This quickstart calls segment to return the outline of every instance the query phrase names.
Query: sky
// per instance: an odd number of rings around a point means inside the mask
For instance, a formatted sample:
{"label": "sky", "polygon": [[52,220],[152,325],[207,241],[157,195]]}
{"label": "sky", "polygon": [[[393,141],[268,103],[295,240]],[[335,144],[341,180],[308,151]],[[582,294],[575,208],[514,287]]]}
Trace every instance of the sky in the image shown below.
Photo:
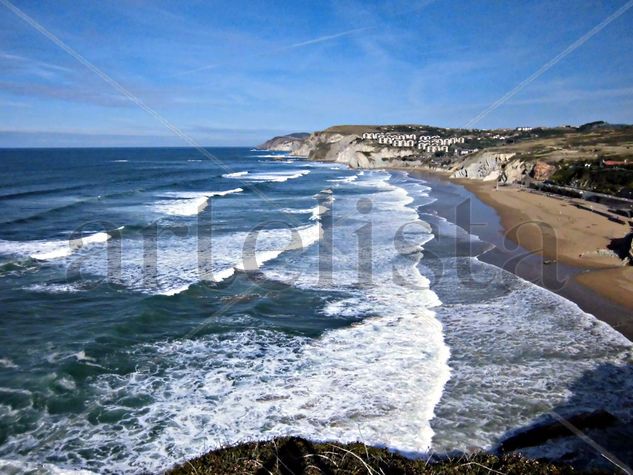
{"label": "sky", "polygon": [[0,147],[129,146],[252,146],[278,134],[319,130],[336,124],[428,124],[447,127],[496,127],[575,125],[597,120],[633,124],[633,1],[545,0],[425,0],[218,1],[0,0]]}

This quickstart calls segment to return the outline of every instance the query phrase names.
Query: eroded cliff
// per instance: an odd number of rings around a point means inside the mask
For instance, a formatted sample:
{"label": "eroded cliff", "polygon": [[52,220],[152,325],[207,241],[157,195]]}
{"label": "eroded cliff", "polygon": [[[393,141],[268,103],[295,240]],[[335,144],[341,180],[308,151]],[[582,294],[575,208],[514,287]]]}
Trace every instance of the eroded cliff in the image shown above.
{"label": "eroded cliff", "polygon": [[[508,183],[530,180],[542,182],[550,180],[561,186],[569,186],[609,193],[628,193],[633,196],[633,178],[633,163],[630,159],[630,151],[633,146],[633,127],[603,124],[599,128],[586,126],[574,127],[569,126],[549,128],[480,130],[476,129],[450,129],[421,125],[355,125],[337,126],[309,134],[297,134],[273,139],[260,146],[272,150],[280,150],[313,160],[343,163],[355,168],[423,168],[444,171],[454,177]],[[375,136],[400,135],[418,137],[417,143],[387,142]],[[430,137],[438,146],[426,147],[423,141]],[[459,142],[449,142],[457,136]]]}

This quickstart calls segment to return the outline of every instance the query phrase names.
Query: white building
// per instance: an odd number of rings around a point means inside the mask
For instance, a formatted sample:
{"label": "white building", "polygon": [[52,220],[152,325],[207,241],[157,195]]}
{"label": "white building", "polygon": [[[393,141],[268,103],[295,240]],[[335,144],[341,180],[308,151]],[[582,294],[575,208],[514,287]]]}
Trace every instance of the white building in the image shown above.
{"label": "white building", "polygon": [[464,143],[465,137],[451,137],[443,138],[438,135],[425,135],[417,136],[417,134],[413,134],[373,132],[366,132],[361,135],[364,140],[375,140],[380,144],[398,147],[417,147],[417,149],[432,153],[438,151],[442,151],[447,152],[450,147],[458,143]]}

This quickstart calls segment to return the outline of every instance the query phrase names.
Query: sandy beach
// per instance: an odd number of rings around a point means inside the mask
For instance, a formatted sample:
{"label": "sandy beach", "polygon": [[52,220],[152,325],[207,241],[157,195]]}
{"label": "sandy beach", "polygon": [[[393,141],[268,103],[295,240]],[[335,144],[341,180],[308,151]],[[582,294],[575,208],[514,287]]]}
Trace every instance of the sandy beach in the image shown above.
{"label": "sandy beach", "polygon": [[622,238],[631,232],[630,225],[617,223],[590,211],[578,208],[569,201],[531,192],[515,187],[501,187],[497,189],[493,183],[469,180],[455,180],[472,192],[482,201],[495,209],[499,215],[506,237],[528,250],[542,255],[545,260],[558,261],[581,270],[576,277],[577,282],[597,293],[633,311],[633,266],[623,266],[621,260],[608,254],[606,250],[612,239]]}

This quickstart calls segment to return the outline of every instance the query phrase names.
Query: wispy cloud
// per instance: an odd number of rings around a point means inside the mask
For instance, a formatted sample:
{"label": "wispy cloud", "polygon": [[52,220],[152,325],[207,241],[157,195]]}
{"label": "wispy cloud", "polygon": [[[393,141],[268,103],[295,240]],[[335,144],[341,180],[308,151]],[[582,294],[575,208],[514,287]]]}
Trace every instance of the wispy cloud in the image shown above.
{"label": "wispy cloud", "polygon": [[19,82],[0,81],[0,89],[4,93],[8,93],[12,95],[24,97],[33,97],[43,99],[59,100],[67,102],[93,104],[108,107],[130,107],[129,101],[115,94],[105,93],[91,88],[81,87],[76,84],[71,85],[59,84],[61,85],[38,84],[31,82]]}
{"label": "wispy cloud", "polygon": [[629,1],[593,28],[579,38],[524,80],[470,120],[464,126],[468,128],[472,127],[487,115],[495,110],[504,104],[527,86],[540,77],[566,57],[577,49],[582,46],[594,36],[599,33],[612,22],[617,19],[629,10],[633,5],[633,0]]}
{"label": "wispy cloud", "polygon": [[66,74],[72,72],[71,69],[58,65],[24,56],[6,52],[0,50],[0,63],[7,65],[11,65],[14,67],[32,74],[49,79],[56,77],[58,73]]}
{"label": "wispy cloud", "polygon": [[[272,49],[264,54],[273,55],[281,52],[313,45],[334,40],[366,31],[376,28],[372,26],[370,27],[366,27],[353,29],[330,35],[326,35],[300,42]],[[220,67],[223,64],[217,63],[212,63],[188,70],[182,71],[173,76],[182,76],[213,69]]]}
{"label": "wispy cloud", "polygon": [[[250,144],[284,131],[321,129],[333,123],[419,122],[450,126],[461,126],[576,38],[618,7],[582,0],[570,17],[567,5],[553,5],[545,0],[524,3],[415,0],[368,2],[361,0],[336,0],[317,10],[306,2],[297,2],[289,12],[283,2],[253,2],[232,0],[220,11],[208,2],[197,2],[194,9],[177,4],[144,4],[134,10],[117,3],[83,2],[75,9],[52,9],[39,2],[27,2],[29,15],[62,35],[64,42],[117,82],[200,144]],[[51,144],[71,143],[74,129],[91,124],[96,128],[77,138],[77,143],[106,143],[98,134],[112,135],[112,143],[179,144],[179,137],[170,137],[116,87],[83,63],[63,48],[58,51],[2,8],[7,0],[0,0],[0,109],[8,111],[0,119],[0,129],[11,129],[23,145],[51,126]],[[540,77],[508,100],[509,106],[487,116],[480,125],[491,126],[588,122],[596,117],[613,122],[631,122],[633,64],[631,57],[633,34],[626,27],[633,8],[580,54],[568,54],[562,69]],[[230,130],[213,130],[207,124],[251,131],[242,135]],[[42,127],[29,134],[28,126]],[[150,129],[138,129],[137,124],[146,124]],[[284,130],[258,130],[261,126]],[[12,143],[5,132],[4,144]],[[119,138],[129,132],[134,138]],[[617,0],[620,5],[632,0]]]}
{"label": "wispy cloud", "polygon": [[507,102],[508,105],[526,105],[539,104],[562,103],[566,103],[578,101],[602,101],[606,99],[617,98],[633,98],[633,88],[628,87],[622,88],[594,89],[565,89],[558,91],[548,91],[541,95],[529,98],[521,99],[514,99]]}
{"label": "wispy cloud", "polygon": [[6,107],[17,108],[32,108],[32,105],[27,103],[23,102],[4,100],[0,100],[0,106]]}
{"label": "wispy cloud", "polygon": [[323,36],[305,41],[289,45],[279,49],[284,50],[302,47],[320,43],[343,37],[348,36],[364,31],[370,30],[376,27],[364,27],[350,30],[335,34]]}
{"label": "wispy cloud", "polygon": [[213,63],[196,68],[188,70],[177,72],[179,73],[174,74],[174,76],[182,76],[192,74],[203,71],[208,70],[214,69],[222,65],[215,63]]}

